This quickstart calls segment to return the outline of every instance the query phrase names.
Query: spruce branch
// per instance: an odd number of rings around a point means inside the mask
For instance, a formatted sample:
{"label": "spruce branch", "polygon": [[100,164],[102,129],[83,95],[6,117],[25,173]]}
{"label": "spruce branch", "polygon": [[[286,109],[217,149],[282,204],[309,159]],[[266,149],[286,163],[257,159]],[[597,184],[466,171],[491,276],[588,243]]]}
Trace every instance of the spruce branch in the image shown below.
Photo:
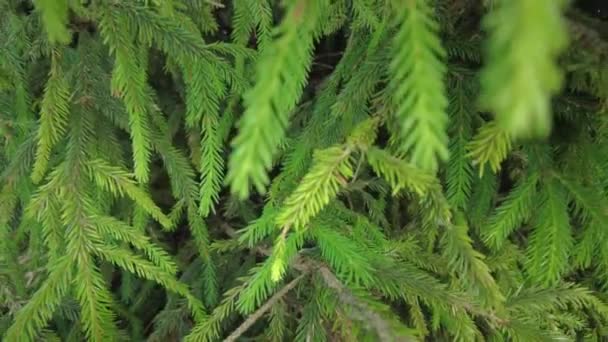
{"label": "spruce branch", "polygon": [[511,233],[517,229],[530,218],[533,209],[537,191],[536,187],[539,180],[539,175],[535,173],[528,174],[518,181],[513,189],[496,209],[495,214],[490,217],[487,222],[488,226],[485,228],[483,233],[486,244],[496,250],[500,249]]}
{"label": "spruce branch", "polygon": [[[564,14],[567,0],[428,1],[231,0],[219,6],[211,0],[66,1],[0,0],[0,206],[0,339],[11,341],[185,340],[203,341],[255,339],[311,341],[340,340],[511,340],[515,341],[602,340],[608,321],[604,292],[608,283],[608,195],[608,145],[606,27],[599,18],[605,6],[594,8],[586,1],[574,1]],[[566,29],[572,35],[572,46],[566,46]]]}
{"label": "spruce branch", "polygon": [[491,272],[485,260],[485,256],[478,251],[473,246],[473,242],[468,232],[469,228],[462,213],[458,212],[455,218],[455,223],[444,231],[445,257],[448,261],[448,266],[457,272],[459,278],[471,289],[479,292],[481,298],[488,306],[492,307],[501,308],[505,299]]}
{"label": "spruce branch", "polygon": [[112,8],[106,8],[100,19],[100,33],[115,56],[115,63],[112,75],[112,92],[122,98],[129,115],[129,125],[133,148],[133,155],[135,167],[135,175],[139,181],[146,182],[149,178],[149,162],[151,157],[150,134],[150,125],[149,106],[153,101],[146,84],[147,78],[144,66],[144,51],[137,48],[132,38],[133,33],[126,29],[128,25],[125,18],[118,13]]}
{"label": "spruce branch", "polygon": [[453,85],[454,89],[450,99],[448,107],[450,118],[449,134],[450,132],[449,156],[446,173],[446,196],[451,205],[456,207],[465,208],[470,197],[472,188],[473,178],[473,168],[467,152],[467,145],[472,136],[472,130],[471,126],[472,122],[471,103],[468,97],[470,96],[464,88],[468,86],[466,83],[469,79],[459,80],[460,75],[453,76],[456,80]]}
{"label": "spruce branch", "polygon": [[61,57],[61,52],[55,48],[52,52],[51,64],[51,68],[49,72],[49,78],[46,84],[40,112],[40,124],[37,136],[38,140],[37,144],[36,155],[32,175],[32,180],[36,183],[40,182],[44,176],[47,168],[53,147],[59,142],[65,133],[70,109],[70,101],[71,95],[68,82],[60,65]]}
{"label": "spruce branch", "polygon": [[349,147],[335,146],[324,150],[318,151],[315,154],[312,168],[302,180],[294,192],[287,198],[283,204],[282,209],[277,216],[276,223],[281,227],[288,229],[292,227],[296,229],[301,229],[326,205],[337,195],[340,187],[344,186],[353,173],[353,164],[351,158],[352,151]]}
{"label": "spruce branch", "polygon": [[33,340],[41,330],[45,327],[68,290],[71,279],[72,279],[71,260],[65,256],[58,260],[53,260],[48,266],[49,276],[46,280],[24,307],[19,310],[13,323],[4,335],[4,339],[11,341],[16,341],[22,338]]}
{"label": "spruce branch", "polygon": [[67,27],[69,6],[67,0],[39,0],[35,2],[36,9],[40,11],[48,37],[50,43],[58,43],[67,44],[70,40],[70,33]]}
{"label": "spruce branch", "polygon": [[[249,195],[251,185],[260,193],[264,193],[269,180],[267,172],[284,137],[290,115],[301,95],[305,84],[308,71],[312,62],[313,34],[318,13],[324,9],[316,7],[321,1],[307,1],[299,0],[293,2],[281,24],[274,31],[274,39],[263,51],[257,62],[256,81],[255,86],[243,96],[246,109],[238,125],[239,132],[232,143],[234,149],[230,157],[227,179],[231,186],[231,192],[243,199]],[[303,13],[307,13],[304,21]]]}
{"label": "spruce branch", "polygon": [[486,164],[489,165],[493,172],[498,172],[501,168],[501,164],[507,156],[512,147],[512,143],[507,131],[503,129],[500,125],[493,121],[482,126],[472,140],[468,143],[469,155],[474,161],[474,164],[479,166],[479,173],[482,177]]}
{"label": "spruce branch", "polygon": [[443,84],[443,79],[446,69],[443,60],[445,56],[438,34],[439,26],[434,17],[433,9],[427,0],[413,0],[411,1],[395,1],[395,7],[399,29],[393,40],[393,59],[390,65],[390,70],[394,76],[390,79],[394,100],[397,106],[395,115],[400,127],[401,149],[410,153],[409,158],[412,164],[425,170],[436,171],[440,162],[448,158],[447,137],[446,133],[448,118],[446,114],[447,101]]}
{"label": "spruce branch", "polygon": [[[354,316],[354,318],[372,326],[376,332],[380,341],[394,341],[396,340],[389,323],[377,313],[373,311],[365,304],[359,301],[337,277],[327,267],[321,266],[318,271],[328,287],[336,291],[339,301],[350,307]],[[399,340],[410,341],[409,338],[396,339]]]}
{"label": "spruce branch", "polygon": [[167,229],[171,228],[172,222],[153,201],[149,196],[142,188],[137,186],[130,173],[118,167],[111,165],[105,161],[100,159],[96,159],[88,162],[86,168],[91,179],[101,188],[119,196],[126,195],[139,205],[144,210],[160,223]]}
{"label": "spruce branch", "polygon": [[223,341],[231,342],[235,341],[245,332],[269,310],[283,297],[296,286],[303,279],[308,275],[304,273],[299,275],[278,291],[269,299],[258,309],[253,313],[238,327]]}
{"label": "spruce branch", "polygon": [[481,72],[481,86],[482,90],[481,101],[484,107],[495,113],[499,125],[513,138],[547,136],[551,128],[550,98],[560,90],[563,76],[557,64],[557,58],[567,45],[567,37],[566,24],[562,14],[566,1],[543,0],[531,2],[524,0],[498,1],[496,6],[484,19],[484,26],[490,30],[490,36],[487,41],[486,52],[488,63]]}
{"label": "spruce branch", "polygon": [[526,268],[531,281],[549,286],[557,283],[567,269],[570,252],[573,246],[573,240],[568,209],[568,200],[564,189],[555,178],[550,178],[540,194],[540,212],[535,218],[533,226],[533,232],[529,240]]}
{"label": "spruce branch", "polygon": [[406,189],[415,193],[422,195],[430,188],[436,185],[436,179],[430,174],[390,154],[386,151],[375,147],[370,147],[366,153],[368,161],[376,173],[386,179],[393,189],[393,194],[397,193],[402,189]]}

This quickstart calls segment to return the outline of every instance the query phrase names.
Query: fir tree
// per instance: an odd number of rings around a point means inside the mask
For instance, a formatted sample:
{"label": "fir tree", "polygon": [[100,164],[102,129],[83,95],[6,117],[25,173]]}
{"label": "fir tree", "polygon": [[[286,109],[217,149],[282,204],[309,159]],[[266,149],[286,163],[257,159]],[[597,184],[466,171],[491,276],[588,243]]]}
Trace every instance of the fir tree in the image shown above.
{"label": "fir tree", "polygon": [[235,0],[221,3],[207,0],[0,0],[0,323],[2,341],[220,341],[393,341],[438,340],[479,341],[603,340],[608,334],[608,114],[608,27],[603,6],[589,1],[541,0],[284,0]]}

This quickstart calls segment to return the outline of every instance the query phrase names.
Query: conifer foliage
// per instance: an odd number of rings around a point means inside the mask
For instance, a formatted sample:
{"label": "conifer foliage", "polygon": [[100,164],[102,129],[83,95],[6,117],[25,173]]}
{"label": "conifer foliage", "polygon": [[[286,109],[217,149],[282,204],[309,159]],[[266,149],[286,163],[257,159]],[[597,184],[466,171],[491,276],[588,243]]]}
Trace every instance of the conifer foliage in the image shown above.
{"label": "conifer foliage", "polygon": [[541,0],[230,0],[0,0],[0,333],[2,341],[498,341],[605,340],[608,331],[608,23],[591,1]]}

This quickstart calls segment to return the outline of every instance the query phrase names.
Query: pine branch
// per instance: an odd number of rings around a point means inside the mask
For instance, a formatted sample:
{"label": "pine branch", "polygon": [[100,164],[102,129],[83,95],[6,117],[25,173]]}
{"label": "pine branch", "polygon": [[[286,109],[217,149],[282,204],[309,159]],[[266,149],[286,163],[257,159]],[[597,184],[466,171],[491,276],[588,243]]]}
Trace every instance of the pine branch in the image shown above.
{"label": "pine branch", "polygon": [[13,323],[4,335],[4,339],[8,341],[15,341],[23,339],[30,341],[34,341],[43,328],[47,325],[54,312],[60,304],[67,292],[72,278],[72,269],[71,260],[65,256],[59,259],[51,261],[48,266],[49,276],[21,310],[17,314]]}
{"label": "pine branch", "polygon": [[218,296],[218,284],[214,261],[211,257],[210,248],[210,241],[208,229],[203,220],[197,213],[196,208],[192,205],[188,207],[187,212],[188,220],[190,224],[190,230],[194,238],[194,241],[200,255],[204,263],[202,278],[205,286],[204,290],[205,300],[208,305],[212,305],[216,303]]}
{"label": "pine branch", "polygon": [[16,295],[20,296],[25,296],[25,278],[18,261],[19,248],[11,242],[15,234],[13,234],[10,223],[13,218],[13,213],[17,207],[18,201],[15,186],[9,183],[2,188],[0,194],[0,255],[0,261],[3,262],[8,274],[11,284],[15,289]]}
{"label": "pine branch", "polygon": [[241,295],[238,302],[238,308],[241,313],[249,313],[271,294],[274,290],[277,284],[284,276],[288,266],[290,266],[304,242],[304,234],[301,232],[295,232],[286,237],[282,236],[278,237],[274,245],[273,251],[263,264],[251,270],[252,274],[252,279]]}
{"label": "pine branch", "polygon": [[490,36],[487,42],[486,53],[488,63],[481,73],[481,82],[482,90],[481,100],[485,108],[496,113],[498,123],[510,136],[516,138],[525,137],[548,136],[551,127],[550,98],[560,90],[563,76],[557,64],[557,58],[567,45],[567,34],[565,22],[561,13],[565,5],[565,1],[544,0],[531,2],[524,0],[498,1],[496,7],[484,19],[484,26],[490,30]]}
{"label": "pine branch", "polygon": [[567,269],[570,252],[573,246],[573,241],[568,210],[568,200],[564,188],[554,179],[550,179],[544,187],[540,194],[540,212],[534,219],[533,232],[529,240],[529,245],[527,251],[528,257],[526,267],[530,280],[546,285],[551,285],[556,283]]}
{"label": "pine branch", "polygon": [[266,303],[253,313],[236,329],[223,341],[231,342],[235,341],[254,324],[275,304],[298,284],[307,274],[303,273],[296,278],[291,281],[286,285],[274,294]]}
{"label": "pine branch", "polygon": [[[371,325],[375,330],[380,341],[393,341],[396,336],[392,336],[390,324],[382,317],[377,313],[369,309],[365,304],[360,302],[339,280],[327,267],[320,267],[318,271],[328,287],[336,291],[339,300],[347,306],[351,307],[356,318]],[[405,340],[409,340],[408,336]]]}
{"label": "pine branch", "polygon": [[439,27],[433,16],[433,9],[426,0],[414,0],[416,1],[395,2],[398,22],[400,26],[393,42],[393,59],[390,66],[390,71],[394,75],[391,79],[391,85],[397,105],[396,118],[400,123],[401,145],[401,150],[412,153],[409,157],[413,164],[425,170],[436,171],[440,161],[446,160],[448,156],[447,139],[446,131],[448,118],[445,112],[447,101],[443,84],[443,79],[446,68],[442,61],[445,57],[445,52],[442,47],[438,35]]}
{"label": "pine branch", "polygon": [[113,217],[96,215],[91,217],[96,227],[100,232],[111,236],[115,239],[122,242],[128,243],[143,251],[148,258],[157,266],[169,274],[174,275],[177,273],[177,267],[168,253],[158,246],[157,246],[146,236],[142,232]]}
{"label": "pine branch", "polygon": [[491,172],[485,172],[481,178],[474,185],[470,201],[467,212],[470,224],[478,231],[485,223],[486,218],[488,215],[494,204],[494,198],[497,192],[498,184],[497,179],[497,175]]}
{"label": "pine branch", "polygon": [[508,237],[513,232],[529,219],[535,204],[537,190],[536,189],[539,178],[538,174],[528,174],[518,181],[514,188],[496,210],[494,215],[488,219],[488,227],[483,230],[484,240],[487,245],[496,250],[500,249]]}
{"label": "pine branch", "polygon": [[201,195],[199,212],[206,217],[210,212],[214,211],[214,205],[218,203],[219,199],[219,193],[221,188],[224,170],[223,149],[223,145],[217,130],[218,121],[218,117],[213,117],[210,112],[202,119],[202,127],[203,135],[201,143],[202,148],[201,155],[201,186],[200,191]]}
{"label": "pine branch", "polygon": [[484,260],[485,256],[473,248],[471,236],[468,233],[468,226],[460,212],[456,217],[455,224],[447,228],[444,234],[444,256],[448,261],[449,267],[456,272],[467,288],[480,293],[479,297],[487,304],[492,307],[501,307],[505,299],[492,275],[488,266]]}
{"label": "pine branch", "polygon": [[[81,309],[81,320],[87,339],[91,341],[105,341],[109,339],[115,339],[118,333],[115,323],[116,319],[115,315],[111,310],[113,300],[111,294],[107,288],[101,274],[97,268],[93,263],[92,256],[89,255],[76,262],[76,268],[74,278],[76,296],[79,301]],[[72,259],[76,255],[71,255]],[[76,250],[81,253],[84,251]]]}
{"label": "pine branch", "polygon": [[[32,180],[36,183],[40,182],[44,176],[51,154],[52,149],[61,139],[65,133],[70,109],[70,100],[71,96],[68,83],[60,65],[61,53],[57,50],[53,50],[51,62],[51,68],[49,72],[49,78],[46,84],[40,111],[40,125],[38,131],[38,138],[35,161],[32,174]],[[43,1],[44,4],[49,1]]]}
{"label": "pine branch", "polygon": [[247,246],[251,248],[255,246],[270,234],[276,230],[275,222],[276,220],[276,216],[278,212],[276,208],[270,204],[264,206],[261,216],[256,219],[245,227],[242,234],[238,238],[240,243],[246,243]]}
{"label": "pine branch", "polygon": [[545,341],[547,342],[564,339],[568,339],[564,335],[557,332],[547,331],[540,328],[536,325],[530,324],[524,321],[520,320],[514,320],[509,323],[505,329],[508,337],[516,341],[528,341],[532,340],[537,341]]}
{"label": "pine branch", "polygon": [[157,282],[168,290],[182,296],[187,299],[189,308],[196,321],[202,321],[206,315],[203,304],[195,297],[191,293],[186,285],[176,280],[174,276],[161,269],[138,256],[133,254],[127,250],[108,246],[96,245],[95,253],[104,259],[124,269],[141,277]]}
{"label": "pine branch", "polygon": [[292,227],[299,229],[304,228],[309,221],[338,194],[339,188],[345,185],[348,180],[353,174],[352,162],[350,156],[352,151],[349,147],[335,146],[327,149],[315,152],[313,166],[302,180],[297,188],[284,202],[281,211],[277,214],[276,222],[279,226],[288,229]]}
{"label": "pine branch", "polygon": [[259,51],[263,51],[271,41],[272,9],[267,1],[235,0],[234,3],[234,12],[232,20],[233,28],[231,35],[233,41],[240,45],[247,45],[253,32],[257,40]]}
{"label": "pine branch", "polygon": [[320,250],[322,255],[341,278],[346,280],[350,283],[369,285],[372,281],[372,266],[366,259],[362,249],[358,246],[350,239],[329,228],[322,225],[315,225],[311,232]]}
{"label": "pine branch", "polygon": [[150,7],[134,2],[115,2],[106,4],[104,9],[121,20],[126,24],[122,27],[127,27],[136,38],[138,42],[149,48],[154,44],[162,51],[169,56],[174,56],[180,59],[184,58],[188,59],[203,55],[205,54],[203,43],[195,24],[191,22],[190,18],[178,11],[154,11]]}
{"label": "pine branch", "polygon": [[486,164],[488,164],[493,172],[498,172],[501,168],[501,164],[511,150],[512,144],[508,132],[503,129],[500,125],[493,121],[482,126],[472,140],[468,145],[469,155],[474,160],[474,164],[479,166],[480,177],[482,175]]}
{"label": "pine branch", "polygon": [[371,147],[366,153],[368,161],[376,173],[386,179],[393,189],[394,194],[398,193],[401,189],[406,189],[421,195],[425,193],[428,189],[436,184],[436,179],[430,174],[392,155],[385,151],[375,147]]}
{"label": "pine branch", "polygon": [[299,323],[296,331],[295,341],[299,342],[312,341],[326,341],[328,337],[327,332],[323,324],[324,318],[328,317],[323,311],[334,307],[326,308],[323,304],[328,304],[327,295],[329,290],[319,277],[313,277],[311,296],[312,300],[305,304],[302,311],[302,316],[298,323]]}
{"label": "pine branch", "polygon": [[[405,0],[401,1],[235,0],[220,4],[208,0],[68,1],[0,1],[0,189],[0,332],[6,341],[171,340],[202,341],[254,339],[310,341],[341,340],[496,340],[531,341],[604,338],[608,315],[603,293],[608,283],[608,253],[606,249],[608,153],[607,72],[600,29],[600,20],[575,8],[564,20],[565,0],[496,0],[493,5],[464,1]],[[566,21],[575,41],[566,49]],[[479,70],[482,38],[487,62]],[[551,118],[551,107],[559,108],[556,119]]]}
{"label": "pine branch", "polygon": [[238,295],[240,294],[247,282],[243,282],[241,286],[234,287],[225,293],[221,304],[215,308],[210,317],[196,325],[188,336],[186,336],[185,341],[189,342],[194,341],[213,341],[220,339],[221,329],[221,323],[231,315],[235,308]]}
{"label": "pine branch", "polygon": [[200,125],[202,131],[200,163],[199,168],[201,175],[200,198],[200,211],[203,216],[207,216],[219,199],[219,193],[222,183],[224,163],[222,155],[223,149],[222,139],[218,130],[219,120],[219,110],[221,102],[226,94],[226,84],[211,61],[195,59],[182,62],[184,71],[186,75],[186,104],[187,108],[186,117],[186,123],[188,127],[193,128]]}
{"label": "pine branch", "polygon": [[270,310],[269,315],[269,326],[267,330],[266,335],[271,341],[277,342],[282,341],[290,335],[289,324],[290,314],[288,305],[286,301],[282,298],[273,304]]}
{"label": "pine branch", "polygon": [[0,182],[12,183],[14,186],[17,180],[26,178],[30,172],[35,159],[36,147],[37,147],[36,134],[30,134],[29,136],[24,138],[19,144],[18,149],[12,153],[12,160],[8,163],[3,165],[3,169],[0,175]]}
{"label": "pine branch", "polygon": [[511,310],[516,310],[528,314],[535,312],[540,313],[545,313],[551,310],[556,310],[571,305],[578,308],[591,305],[597,300],[589,290],[583,287],[577,286],[572,283],[562,283],[547,288],[535,287],[526,288],[514,294],[507,299],[506,306]]}
{"label": "pine branch", "polygon": [[[339,123],[333,116],[329,120],[326,113],[334,108],[339,85],[343,78],[347,78],[348,67],[357,63],[357,59],[363,59],[369,38],[362,35],[357,35],[350,38],[345,52],[333,73],[329,76],[329,80],[324,83],[314,106],[312,116],[286,154],[282,167],[282,172],[288,184],[294,183],[304,175],[312,160],[312,152],[316,149],[321,149],[338,143],[342,133]],[[278,184],[279,180],[274,183]]]}
{"label": "pine branch", "polygon": [[[230,157],[227,179],[231,186],[231,192],[243,199],[249,195],[250,185],[253,185],[258,192],[264,193],[269,180],[267,172],[284,137],[290,115],[302,93],[312,58],[313,37],[311,32],[315,25],[317,13],[323,9],[317,7],[317,1],[294,1],[281,24],[274,31],[274,39],[263,52],[257,62],[255,86],[243,96],[246,109],[238,125],[239,131],[232,143],[234,149]],[[307,14],[303,22],[303,13]]]}
{"label": "pine branch", "polygon": [[187,204],[194,205],[198,197],[199,188],[195,180],[195,172],[188,159],[181,150],[173,146],[167,137],[157,130],[153,130],[151,135],[153,147],[160,156],[170,179],[171,188],[175,198],[185,200]]}
{"label": "pine branch", "polygon": [[331,106],[331,114],[341,121],[345,131],[351,130],[350,128],[358,119],[367,117],[368,108],[368,104],[377,92],[378,85],[383,79],[387,72],[387,65],[390,61],[387,52],[379,48],[375,48],[370,44],[366,55],[361,57],[363,61],[359,62],[355,71],[350,75],[345,75],[343,82],[346,82]]}
{"label": "pine branch", "polygon": [[567,190],[572,197],[578,214],[580,217],[584,226],[583,236],[577,248],[577,261],[583,265],[589,265],[594,256],[596,250],[601,250],[602,247],[601,242],[606,238],[603,227],[608,226],[608,215],[605,210],[608,206],[605,197],[593,189],[580,185],[573,179],[557,175],[557,179]]}
{"label": "pine branch", "polygon": [[135,175],[139,181],[146,182],[149,177],[149,163],[151,155],[150,130],[149,104],[153,102],[146,85],[147,80],[142,51],[136,47],[131,36],[132,32],[124,29],[128,26],[124,18],[111,9],[106,9],[101,16],[99,24],[101,34],[115,56],[115,63],[112,75],[112,87],[113,93],[123,98],[125,106],[129,115],[129,125],[133,148],[133,155],[135,166]]}
{"label": "pine branch", "polygon": [[113,194],[120,196],[126,195],[136,203],[150,215],[160,223],[165,228],[170,229],[173,223],[171,221],[142,189],[136,185],[134,181],[131,177],[131,174],[117,167],[113,166],[102,160],[98,159],[89,161],[87,165],[87,170],[92,180],[101,188]]}
{"label": "pine branch", "polygon": [[375,4],[374,1],[367,0],[353,3],[353,9],[355,21],[353,24],[354,27],[364,27],[370,29],[377,29],[380,25],[380,21],[379,17],[378,8],[375,8]]}
{"label": "pine branch", "polygon": [[449,158],[446,173],[446,196],[448,200],[454,207],[465,208],[471,195],[473,179],[473,169],[469,159],[466,147],[472,136],[471,122],[472,120],[470,110],[471,103],[464,89],[466,80],[457,80],[454,85],[454,93],[450,98],[449,110],[450,118],[450,130],[451,140],[449,146]]}
{"label": "pine branch", "polygon": [[51,44],[57,42],[57,43],[66,44],[70,41],[70,33],[67,28],[68,18],[68,11],[69,9],[67,0],[39,0],[35,2],[36,9],[40,11],[45,28],[47,32],[49,41]]}

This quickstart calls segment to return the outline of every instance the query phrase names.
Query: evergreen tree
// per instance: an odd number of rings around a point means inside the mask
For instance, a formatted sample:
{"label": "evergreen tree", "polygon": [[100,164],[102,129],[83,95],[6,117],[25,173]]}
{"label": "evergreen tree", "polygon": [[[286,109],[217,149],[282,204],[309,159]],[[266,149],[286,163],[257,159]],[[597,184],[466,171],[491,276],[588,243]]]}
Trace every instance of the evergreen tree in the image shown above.
{"label": "evergreen tree", "polygon": [[233,0],[0,0],[0,335],[3,341],[417,341],[485,341],[604,340],[608,334],[608,13],[601,1],[534,0]]}

